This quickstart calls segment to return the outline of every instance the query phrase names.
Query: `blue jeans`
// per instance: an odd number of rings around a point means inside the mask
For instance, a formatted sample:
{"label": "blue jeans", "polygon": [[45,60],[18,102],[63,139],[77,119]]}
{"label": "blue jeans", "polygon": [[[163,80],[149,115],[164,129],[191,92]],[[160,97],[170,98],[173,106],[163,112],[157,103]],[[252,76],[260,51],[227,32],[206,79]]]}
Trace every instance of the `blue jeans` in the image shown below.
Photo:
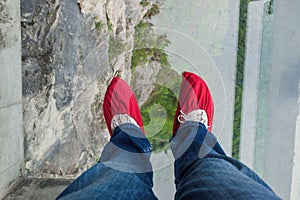
{"label": "blue jeans", "polygon": [[[176,192],[175,199],[187,199],[189,200],[198,199],[279,199],[269,186],[251,170],[240,162],[234,159],[227,157],[213,134],[209,133],[203,124],[195,122],[185,122],[179,129],[175,135],[170,140],[172,152],[175,158],[175,176]],[[115,129],[110,141],[104,149],[99,162],[94,166],[88,170],[72,183],[59,195],[57,199],[145,199],[157,199],[152,190],[153,184],[153,174],[150,161],[151,145],[142,133],[139,128],[131,124],[123,124]]]}

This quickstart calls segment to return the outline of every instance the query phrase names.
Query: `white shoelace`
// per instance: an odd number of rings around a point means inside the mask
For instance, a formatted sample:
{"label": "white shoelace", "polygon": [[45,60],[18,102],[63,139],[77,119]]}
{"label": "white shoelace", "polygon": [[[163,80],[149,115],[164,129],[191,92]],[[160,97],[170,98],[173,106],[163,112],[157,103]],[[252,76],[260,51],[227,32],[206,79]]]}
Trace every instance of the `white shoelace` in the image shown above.
{"label": "white shoelace", "polygon": [[194,121],[203,123],[206,127],[207,128],[209,128],[208,124],[208,120],[207,113],[206,114],[205,110],[199,109],[198,110],[194,110],[187,114],[185,114],[181,109],[180,112],[181,113],[177,118],[180,123],[185,123],[187,121]]}
{"label": "white shoelace", "polygon": [[114,116],[111,123],[111,128],[113,131],[116,127],[122,125],[120,124],[129,123],[136,125],[138,127],[139,127],[137,123],[133,118],[126,114],[118,114]]}

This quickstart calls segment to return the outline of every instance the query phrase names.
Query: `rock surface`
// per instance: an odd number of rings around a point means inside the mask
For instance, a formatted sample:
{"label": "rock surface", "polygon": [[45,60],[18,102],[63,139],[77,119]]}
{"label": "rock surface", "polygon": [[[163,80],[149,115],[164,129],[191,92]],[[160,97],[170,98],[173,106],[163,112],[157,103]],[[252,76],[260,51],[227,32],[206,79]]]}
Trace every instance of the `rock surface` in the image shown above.
{"label": "rock surface", "polygon": [[133,39],[134,27],[143,17],[147,11],[147,7],[141,6],[139,1],[135,0],[80,0],[76,1],[58,0],[21,0],[22,36],[23,109],[24,116],[25,156],[25,175],[37,177],[61,177],[74,178],[93,165],[99,157],[104,146],[109,138],[102,112],[102,102],[106,88],[112,77],[118,75],[130,83],[131,50],[133,46]]}
{"label": "rock surface", "polygon": [[156,62],[149,62],[142,66],[137,66],[135,70],[135,76],[132,80],[132,84],[131,85],[136,95],[138,103],[140,107],[146,102],[154,88],[157,83],[157,76],[161,68],[160,63]]}

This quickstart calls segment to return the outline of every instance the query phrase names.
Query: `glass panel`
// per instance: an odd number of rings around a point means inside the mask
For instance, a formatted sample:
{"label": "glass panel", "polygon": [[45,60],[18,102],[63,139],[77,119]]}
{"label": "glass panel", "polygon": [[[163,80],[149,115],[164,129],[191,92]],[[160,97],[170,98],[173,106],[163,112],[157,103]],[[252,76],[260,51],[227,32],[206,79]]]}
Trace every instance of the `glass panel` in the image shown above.
{"label": "glass panel", "polygon": [[256,142],[255,149],[255,164],[254,168],[259,174],[263,174],[264,152],[265,139],[267,124],[267,119],[268,99],[270,87],[270,78],[271,62],[272,50],[273,22],[274,16],[271,1],[264,3],[263,29],[262,30],[261,55],[259,75],[259,90],[258,97],[257,120]]}

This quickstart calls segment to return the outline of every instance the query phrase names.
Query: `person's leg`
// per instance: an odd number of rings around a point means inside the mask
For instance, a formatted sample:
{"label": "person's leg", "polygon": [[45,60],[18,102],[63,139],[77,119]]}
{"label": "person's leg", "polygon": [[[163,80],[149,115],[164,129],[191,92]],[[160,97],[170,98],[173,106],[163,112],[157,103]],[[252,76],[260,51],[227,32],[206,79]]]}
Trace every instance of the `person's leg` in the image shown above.
{"label": "person's leg", "polygon": [[171,147],[176,160],[175,163],[175,182],[177,191],[176,194],[175,199],[231,199],[279,199],[265,182],[251,170],[240,162],[234,159],[227,157],[223,151],[214,135],[207,131],[206,127],[203,124],[195,122],[187,122],[181,126],[176,134],[171,140]]}
{"label": "person's leg", "polygon": [[272,191],[269,186],[251,170],[238,161],[226,156],[223,150],[217,141],[216,137],[210,132],[212,129],[214,108],[212,98],[206,83],[198,76],[192,73],[184,72],[179,96],[178,107],[174,120],[173,133],[171,140],[171,147],[175,160],[175,182],[177,191],[175,198],[178,199],[267,199],[279,199]]}
{"label": "person's leg", "polygon": [[58,199],[157,199],[152,191],[153,183],[153,176],[152,167],[150,161],[150,156],[152,148],[144,133],[142,120],[136,100],[132,91],[125,81],[116,77],[112,81],[108,88],[104,98],[103,109],[104,115],[111,138],[109,143],[105,147],[98,163],[82,175],[72,183],[58,197]]}
{"label": "person's leg", "polygon": [[94,166],[83,174],[66,188],[59,196],[57,199],[141,199],[156,199],[152,191],[153,183],[152,179],[153,175],[151,165],[149,160],[151,152],[151,145],[139,128],[131,124],[123,124],[115,129],[110,141],[105,147],[99,162]]}

